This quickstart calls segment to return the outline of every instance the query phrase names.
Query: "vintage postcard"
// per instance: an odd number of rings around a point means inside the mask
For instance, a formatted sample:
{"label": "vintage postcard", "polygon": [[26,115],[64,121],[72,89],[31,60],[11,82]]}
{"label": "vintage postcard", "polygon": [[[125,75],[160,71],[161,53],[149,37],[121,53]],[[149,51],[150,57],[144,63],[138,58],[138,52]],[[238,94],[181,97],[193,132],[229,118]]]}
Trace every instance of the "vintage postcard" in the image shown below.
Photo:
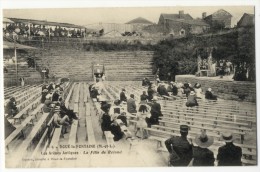
{"label": "vintage postcard", "polygon": [[44,8],[3,8],[2,23],[2,33],[3,101],[2,105],[4,122],[4,168],[80,168],[103,167],[182,167],[245,166],[258,167],[256,92],[256,5],[220,5],[208,6],[198,5],[139,7],[112,7]]}

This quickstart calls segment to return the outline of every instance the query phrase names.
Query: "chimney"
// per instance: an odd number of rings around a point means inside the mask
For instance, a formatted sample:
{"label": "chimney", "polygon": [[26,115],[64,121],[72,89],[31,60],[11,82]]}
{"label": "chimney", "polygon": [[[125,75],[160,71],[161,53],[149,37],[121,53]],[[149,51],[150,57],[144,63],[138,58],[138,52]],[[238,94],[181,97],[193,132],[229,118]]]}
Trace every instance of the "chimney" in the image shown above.
{"label": "chimney", "polygon": [[207,15],[206,11],[205,13],[204,11],[202,14],[202,19],[204,19]]}
{"label": "chimney", "polygon": [[179,17],[180,19],[183,18],[184,12],[182,9],[180,12],[179,10]]}

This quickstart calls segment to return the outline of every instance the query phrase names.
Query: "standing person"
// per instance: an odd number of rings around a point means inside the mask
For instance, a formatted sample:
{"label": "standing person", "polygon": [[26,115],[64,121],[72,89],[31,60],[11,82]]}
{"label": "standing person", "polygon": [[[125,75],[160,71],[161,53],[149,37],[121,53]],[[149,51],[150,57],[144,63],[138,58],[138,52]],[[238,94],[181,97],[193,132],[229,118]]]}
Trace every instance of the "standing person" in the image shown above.
{"label": "standing person", "polygon": [[148,137],[148,134],[146,130],[143,129],[147,127],[147,123],[146,121],[148,117],[149,119],[151,115],[150,112],[151,108],[147,105],[143,103],[141,105],[140,103],[139,109],[137,115],[137,121],[135,135],[137,136],[139,130],[140,132],[140,137],[143,139]]}
{"label": "standing person", "polygon": [[125,94],[126,90],[123,88],[121,93],[120,94],[120,102],[127,102],[127,98]]}
{"label": "standing person", "polygon": [[130,96],[130,99],[127,100],[127,111],[132,114],[133,113],[137,113],[135,99],[134,100],[134,96],[132,93]]}
{"label": "standing person", "polygon": [[241,166],[242,164],[241,160],[242,154],[242,150],[239,146],[235,146],[233,143],[234,138],[233,137],[232,133],[228,132],[222,133],[222,139],[225,141],[226,145],[222,146],[218,149],[218,153],[217,158],[218,162],[218,166]]}
{"label": "standing person", "polygon": [[194,146],[193,149],[193,155],[192,166],[214,166],[214,160],[215,162],[214,154],[211,150],[207,149],[213,144],[214,140],[213,137],[211,137],[207,136],[206,131],[207,130],[202,130],[200,135],[197,135],[195,138],[195,143],[199,146]]}
{"label": "standing person", "polygon": [[188,126],[186,125],[181,125],[180,128],[180,132],[181,136],[173,137],[170,138],[165,141],[165,145],[167,149],[170,154],[170,164],[173,166],[188,166],[188,165],[192,158],[192,145],[189,140],[188,142],[187,136],[188,134]]}
{"label": "standing person", "polygon": [[24,77],[22,77],[19,79],[21,83],[22,88],[25,84],[25,80]]}

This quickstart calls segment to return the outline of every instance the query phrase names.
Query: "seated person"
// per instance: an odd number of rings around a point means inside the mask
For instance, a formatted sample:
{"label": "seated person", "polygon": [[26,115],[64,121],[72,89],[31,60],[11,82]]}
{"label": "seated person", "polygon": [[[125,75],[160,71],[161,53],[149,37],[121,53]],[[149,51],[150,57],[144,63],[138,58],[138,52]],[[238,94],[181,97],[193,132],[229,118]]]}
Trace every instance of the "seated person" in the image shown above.
{"label": "seated person", "polygon": [[143,90],[143,93],[140,97],[141,102],[147,102],[148,101],[148,97],[145,90],[144,92]]}
{"label": "seated person", "polygon": [[178,92],[178,89],[176,83],[172,83],[172,95],[177,96]]}
{"label": "seated person", "polygon": [[119,114],[117,115],[121,114],[124,110],[124,108],[120,106],[120,100],[116,99],[118,100],[115,100],[113,105],[111,107],[109,113],[110,115],[115,114]]}
{"label": "seated person", "polygon": [[62,117],[60,113],[60,109],[57,105],[57,107],[55,107],[53,117],[53,121],[55,128],[61,128],[59,127],[64,126],[64,128],[62,130],[62,135],[66,133],[67,133],[67,128],[71,123],[71,122],[68,116],[67,115],[63,116]]}
{"label": "seated person", "polygon": [[195,92],[193,91],[191,91],[187,99],[186,106],[189,107],[198,106],[198,104],[195,96]]}
{"label": "seated person", "polygon": [[47,96],[46,94],[46,99],[44,103],[43,109],[43,113],[48,113],[52,110],[53,106],[52,105],[52,101],[50,100],[51,96],[49,93]]}
{"label": "seated person", "polygon": [[54,92],[52,95],[52,100],[53,102],[57,102],[59,99],[60,95],[58,90],[56,88]]}
{"label": "seated person", "polygon": [[118,119],[119,119],[123,122],[125,126],[128,126],[126,114],[127,113],[124,112],[120,113],[119,117],[118,115],[117,118]]}
{"label": "seated person", "polygon": [[169,96],[169,92],[168,94],[166,87],[165,88],[165,84],[159,84],[158,88],[157,89],[158,94],[162,96],[165,95],[165,96]]}
{"label": "seated person", "polygon": [[148,96],[148,100],[151,101],[153,98],[154,94],[156,94],[156,90],[153,88],[155,88],[153,84],[151,84],[148,88],[147,92]]}
{"label": "seated person", "polygon": [[158,100],[157,96],[154,96],[152,100],[154,101],[148,104],[151,108],[151,116],[148,123],[148,127],[151,127],[151,125],[158,125],[159,123],[159,117],[162,116],[163,116],[161,110],[161,105],[156,101]]}
{"label": "seated person", "polygon": [[16,101],[14,97],[11,97],[9,100],[9,101],[5,107],[5,113],[7,113],[9,118],[10,115],[11,117],[15,116],[18,112],[18,110],[16,106]]}
{"label": "seated person", "polygon": [[150,84],[150,82],[148,78],[144,78],[142,81],[142,86],[149,86]]}
{"label": "seated person", "polygon": [[46,88],[42,90],[42,92],[41,103],[44,103],[46,99],[46,95],[48,94],[48,89]]}
{"label": "seated person", "polygon": [[194,86],[194,90],[197,98],[201,99],[202,97],[202,92],[201,85],[198,83],[197,82]]}
{"label": "seated person", "polygon": [[127,98],[125,94],[126,90],[123,88],[121,93],[120,94],[120,102],[127,102]]}
{"label": "seated person", "polygon": [[114,136],[114,141],[118,141],[123,138],[124,134],[121,130],[121,128],[119,124],[115,121],[117,117],[118,116],[113,116],[115,117],[111,120],[114,122],[111,123],[110,130],[111,132]]}
{"label": "seated person", "polygon": [[185,83],[184,85],[183,92],[184,90],[184,95],[185,93],[187,98],[188,97],[191,91],[189,84],[190,83]]}
{"label": "seated person", "polygon": [[61,111],[60,112],[62,116],[68,115],[67,116],[71,119],[79,120],[78,119],[78,115],[77,117],[76,113],[72,112],[74,111],[66,108],[68,107],[66,107],[64,101],[62,100],[60,100],[60,109]]}
{"label": "seated person", "polygon": [[111,117],[109,114],[109,112],[111,105],[107,103],[104,103],[101,107],[101,108],[104,112],[104,113],[101,118],[100,120],[101,124],[101,129],[103,133],[103,137],[104,135],[104,131],[111,131],[111,126],[112,122]]}
{"label": "seated person", "polygon": [[212,100],[217,100],[217,96],[212,93],[212,89],[210,88],[209,87],[205,94],[205,99]]}
{"label": "seated person", "polygon": [[132,114],[132,113],[136,113],[137,112],[136,107],[135,98],[134,100],[134,96],[132,93],[130,96],[130,99],[127,100],[127,111]]}

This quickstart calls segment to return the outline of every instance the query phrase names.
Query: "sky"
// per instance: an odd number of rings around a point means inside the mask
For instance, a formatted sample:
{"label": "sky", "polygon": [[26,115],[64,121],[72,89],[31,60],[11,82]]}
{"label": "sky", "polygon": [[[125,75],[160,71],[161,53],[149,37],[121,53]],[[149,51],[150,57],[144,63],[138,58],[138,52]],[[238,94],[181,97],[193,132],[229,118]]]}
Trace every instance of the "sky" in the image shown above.
{"label": "sky", "polygon": [[199,6],[193,7],[185,6],[176,6],[172,7],[138,7],[132,8],[128,7],[120,8],[113,8],[109,7],[103,8],[63,8],[27,9],[3,9],[3,16],[6,17],[22,18],[27,19],[45,20],[49,21],[58,22],[69,23],[86,26],[95,25],[99,23],[125,23],[133,19],[138,17],[142,17],[147,19],[157,24],[161,13],[177,13],[181,10],[183,10],[185,14],[188,13],[194,18],[201,18],[203,12],[205,12],[209,15],[215,12],[219,9],[223,9],[231,13],[233,17],[231,22],[232,26],[235,25],[244,13],[249,13],[254,14],[254,6]]}

